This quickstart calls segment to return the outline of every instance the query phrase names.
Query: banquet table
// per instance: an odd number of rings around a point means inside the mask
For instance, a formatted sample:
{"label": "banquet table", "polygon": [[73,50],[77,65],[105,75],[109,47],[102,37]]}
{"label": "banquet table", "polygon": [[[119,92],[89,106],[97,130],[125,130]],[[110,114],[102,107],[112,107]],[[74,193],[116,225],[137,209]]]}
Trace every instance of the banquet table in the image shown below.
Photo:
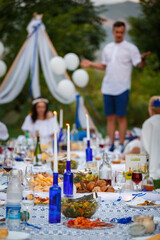
{"label": "banquet table", "polygon": [[[42,229],[38,229],[28,226],[24,231],[30,233],[30,239],[35,240],[39,239],[46,240],[52,239],[61,240],[63,239],[67,240],[78,240],[82,239],[89,240],[111,240],[112,238],[122,240],[137,239],[135,240],[143,239],[147,239],[147,235],[142,238],[133,238],[129,235],[128,230],[130,223],[126,224],[122,224],[116,223],[114,228],[96,229],[85,230],[79,229],[67,228],[63,223],[70,220],[62,215],[61,216],[61,223],[55,224],[49,224],[48,219],[49,214],[49,210],[48,206],[42,205],[34,205],[29,223],[39,227]],[[123,218],[132,217],[136,215],[147,215],[154,216],[155,220],[157,218],[159,223],[155,231],[151,236],[157,233],[160,233],[160,208],[149,208],[145,207],[141,208],[133,208],[129,207],[123,199],[126,193],[114,192],[116,193],[100,193],[98,194],[101,198],[100,206],[96,212],[91,219],[95,219],[99,218],[102,220],[107,222],[114,218],[118,219]],[[156,192],[148,192],[144,195],[144,199],[151,200],[156,200],[160,201],[160,194]],[[124,164],[115,164],[112,169],[117,171],[124,170],[125,166]],[[5,217],[6,207],[1,205],[0,210],[0,217]],[[83,167],[85,163],[82,159],[83,159],[83,153],[78,153],[81,154],[79,168]],[[0,192],[0,199],[5,199],[7,195],[3,192]],[[25,164],[23,163],[15,165],[15,167],[23,169]],[[5,180],[3,176],[0,180],[0,184]],[[122,197],[122,201],[117,201],[120,195]],[[48,164],[44,167],[43,165],[43,170],[48,168]],[[4,227],[1,224],[0,227]],[[133,192],[129,193],[132,194]]]}

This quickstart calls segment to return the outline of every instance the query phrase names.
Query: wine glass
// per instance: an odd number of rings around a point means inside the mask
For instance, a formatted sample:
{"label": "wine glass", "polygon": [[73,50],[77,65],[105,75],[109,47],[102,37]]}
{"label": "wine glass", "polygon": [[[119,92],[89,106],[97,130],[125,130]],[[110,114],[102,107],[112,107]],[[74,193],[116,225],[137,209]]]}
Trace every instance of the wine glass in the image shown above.
{"label": "wine glass", "polygon": [[25,171],[25,177],[29,182],[31,178],[32,176],[32,172],[33,174],[32,170],[32,166],[26,166]]}
{"label": "wine glass", "polygon": [[138,191],[138,186],[139,184],[142,180],[142,172],[140,168],[138,167],[139,168],[134,168],[132,172],[132,181],[135,183],[136,187],[136,191]]}
{"label": "wine glass", "polygon": [[13,168],[13,161],[11,159],[7,158],[5,158],[3,166],[3,168],[7,173],[7,183],[8,185],[9,177],[9,173]]}

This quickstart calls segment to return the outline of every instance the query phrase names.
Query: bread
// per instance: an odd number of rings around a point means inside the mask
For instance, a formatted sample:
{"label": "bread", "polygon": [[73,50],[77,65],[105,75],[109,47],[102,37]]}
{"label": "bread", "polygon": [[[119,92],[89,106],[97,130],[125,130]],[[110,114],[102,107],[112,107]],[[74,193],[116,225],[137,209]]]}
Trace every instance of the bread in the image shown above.
{"label": "bread", "polygon": [[87,184],[87,188],[91,193],[92,190],[95,186],[95,182],[90,182]]}
{"label": "bread", "polygon": [[158,234],[148,239],[149,240],[159,240],[160,238],[160,234]]}
{"label": "bread", "polygon": [[0,239],[4,239],[7,238],[8,234],[8,230],[5,228],[0,228]]}

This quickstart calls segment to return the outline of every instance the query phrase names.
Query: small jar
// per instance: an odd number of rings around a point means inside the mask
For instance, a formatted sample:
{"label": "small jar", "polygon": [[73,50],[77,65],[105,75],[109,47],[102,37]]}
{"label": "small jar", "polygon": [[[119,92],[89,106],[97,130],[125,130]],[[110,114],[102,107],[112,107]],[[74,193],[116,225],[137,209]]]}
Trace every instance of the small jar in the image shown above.
{"label": "small jar", "polygon": [[145,226],[147,231],[146,230],[146,234],[150,234],[154,232],[155,228],[155,225],[153,220],[153,216],[142,215],[140,216],[134,216],[134,222],[136,223],[140,223],[144,225]]}

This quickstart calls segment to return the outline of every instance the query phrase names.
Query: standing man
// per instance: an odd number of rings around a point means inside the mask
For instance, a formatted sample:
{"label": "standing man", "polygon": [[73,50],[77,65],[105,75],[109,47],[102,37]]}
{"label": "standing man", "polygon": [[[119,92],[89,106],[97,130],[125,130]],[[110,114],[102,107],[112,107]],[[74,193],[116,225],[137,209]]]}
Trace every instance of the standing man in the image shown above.
{"label": "standing man", "polygon": [[107,129],[111,142],[110,151],[114,151],[115,148],[114,141],[116,125],[116,119],[118,120],[119,130],[119,152],[122,153],[124,149],[123,145],[127,128],[126,112],[129,99],[129,95],[131,84],[131,77],[132,65],[142,68],[145,66],[145,59],[151,52],[143,53],[141,56],[138,49],[135,45],[124,40],[125,30],[125,23],[120,21],[114,22],[112,33],[114,37],[114,42],[107,44],[103,50],[102,55],[102,62],[92,62],[86,59],[81,62],[81,67],[93,67],[102,70],[107,70],[103,80],[101,90],[103,95],[104,107],[105,114],[107,117]]}

